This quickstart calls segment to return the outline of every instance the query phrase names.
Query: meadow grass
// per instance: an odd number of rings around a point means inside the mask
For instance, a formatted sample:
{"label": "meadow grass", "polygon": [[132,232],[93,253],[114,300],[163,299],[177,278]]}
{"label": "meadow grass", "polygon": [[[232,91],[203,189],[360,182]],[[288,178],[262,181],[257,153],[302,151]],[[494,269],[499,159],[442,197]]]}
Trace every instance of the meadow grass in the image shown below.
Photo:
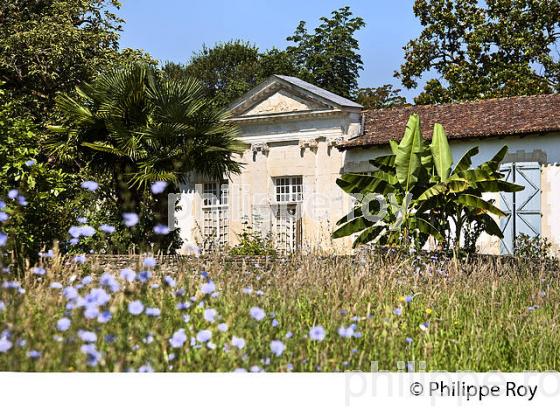
{"label": "meadow grass", "polygon": [[[560,370],[560,357],[558,353],[560,288],[558,275],[539,265],[520,261],[504,264],[478,260],[465,262],[393,255],[367,254],[350,258],[323,258],[311,255],[280,259],[266,267],[252,262],[240,264],[227,262],[224,258],[190,259],[174,271],[163,273],[158,266],[150,268],[151,278],[142,283],[137,276],[133,283],[122,279],[118,270],[109,271],[115,280],[101,274],[108,270],[87,261],[83,264],[48,261],[44,275],[30,273],[15,284],[5,276],[0,296],[4,306],[0,313],[0,371],[115,371],[142,370],[194,372],[203,371],[325,371],[370,370],[374,361],[379,369],[395,371],[405,363],[418,369],[456,371],[487,371]],[[262,320],[254,319],[249,310],[254,307],[260,307],[266,314]],[[71,320],[70,328],[61,332],[58,322],[63,316]],[[139,315],[130,305],[131,301],[141,301],[143,309]],[[159,308],[160,316],[147,316],[147,307]],[[109,300],[103,294],[100,301],[98,287],[106,290]],[[208,334],[198,334],[202,330],[211,330],[211,338],[207,341]],[[71,298],[70,288],[78,291],[79,296]],[[53,282],[59,282],[64,289],[52,288]],[[131,266],[137,273],[146,267]]]}

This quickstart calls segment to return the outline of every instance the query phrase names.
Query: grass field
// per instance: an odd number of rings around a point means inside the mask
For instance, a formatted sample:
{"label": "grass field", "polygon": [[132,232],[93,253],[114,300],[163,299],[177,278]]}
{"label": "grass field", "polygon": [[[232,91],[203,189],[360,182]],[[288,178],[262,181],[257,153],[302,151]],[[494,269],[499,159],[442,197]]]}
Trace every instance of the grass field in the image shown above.
{"label": "grass field", "polygon": [[88,262],[63,265],[60,260],[50,260],[43,270],[34,270],[16,283],[4,273],[0,298],[0,371],[235,371],[325,371],[370,370],[373,361],[381,369],[395,371],[405,363],[418,369],[425,364],[427,370],[515,371],[532,370],[560,370],[558,343],[560,339],[560,285],[558,276],[537,266],[521,263],[502,266],[481,261],[460,262],[392,256],[367,255],[353,258],[324,258],[304,256],[281,260],[268,269],[251,263],[242,266],[229,264],[218,257],[205,261],[193,259],[175,272],[163,274],[158,266],[132,266],[133,271],[104,272]]}

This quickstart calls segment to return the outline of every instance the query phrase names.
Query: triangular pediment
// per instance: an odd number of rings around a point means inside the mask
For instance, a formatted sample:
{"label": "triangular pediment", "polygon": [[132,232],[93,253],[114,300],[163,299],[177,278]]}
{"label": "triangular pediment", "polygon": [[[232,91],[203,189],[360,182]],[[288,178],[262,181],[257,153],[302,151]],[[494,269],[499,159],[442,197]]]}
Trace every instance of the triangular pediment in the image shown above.
{"label": "triangular pediment", "polygon": [[324,109],[328,109],[329,107],[311,99],[307,99],[295,95],[285,90],[280,89],[257,103],[240,115],[242,116],[265,115],[285,113],[306,111]]}
{"label": "triangular pediment", "polygon": [[274,75],[230,105],[230,110],[234,119],[245,119],[284,115],[300,114],[333,111],[337,111],[341,109],[360,109],[359,105],[293,77],[279,76]]}

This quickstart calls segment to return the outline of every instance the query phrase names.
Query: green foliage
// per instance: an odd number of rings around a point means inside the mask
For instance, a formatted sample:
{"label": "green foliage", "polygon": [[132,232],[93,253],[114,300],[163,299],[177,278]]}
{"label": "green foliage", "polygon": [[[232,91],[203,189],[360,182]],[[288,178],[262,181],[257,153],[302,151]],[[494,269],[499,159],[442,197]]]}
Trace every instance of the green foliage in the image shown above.
{"label": "green foliage", "polygon": [[211,48],[204,45],[202,50],[194,55],[189,63],[184,69],[184,76],[198,79],[203,85],[206,97],[213,99],[218,106],[225,106],[252,88],[262,78],[259,74],[259,52],[257,47],[248,43],[237,40],[218,44]]}
{"label": "green foliage", "polygon": [[[78,179],[76,175],[62,168],[57,167],[49,161],[40,147],[40,136],[35,125],[28,119],[19,118],[14,115],[12,102],[7,100],[0,90],[0,197],[7,202],[9,218],[4,228],[11,239],[11,248],[20,263],[26,258],[36,259],[40,249],[52,245],[53,241],[64,236],[74,217],[67,210],[79,202],[78,188]],[[5,196],[10,189],[17,189],[25,198],[27,205],[20,205],[17,200],[7,200]]]}
{"label": "green foliage", "polygon": [[99,76],[95,81],[78,88],[78,99],[66,94],[59,96],[58,106],[65,117],[65,126],[50,127],[54,133],[49,145],[52,154],[64,162],[71,162],[90,169],[96,174],[107,177],[111,184],[111,193],[121,211],[134,210],[139,206],[144,192],[149,183],[156,181],[166,181],[177,187],[188,172],[196,171],[203,175],[222,178],[225,174],[239,172],[240,166],[232,157],[238,151],[237,128],[226,121],[227,113],[217,108],[206,99],[201,85],[193,79],[174,79],[158,72],[146,65],[131,65]]}
{"label": "green foliage", "polygon": [[118,40],[123,21],[112,12],[121,6],[117,0],[53,0],[45,1],[11,0],[0,2],[0,80],[6,81],[6,88],[14,99],[18,101],[21,113],[29,113],[37,122],[52,117],[56,94],[60,92],[70,92],[79,83],[90,80],[99,72],[127,60],[140,58],[150,59],[140,52],[129,50],[119,51]]}
{"label": "green foliage", "polygon": [[400,95],[400,89],[396,89],[390,84],[386,84],[379,87],[373,88],[362,88],[357,91],[356,101],[366,109],[378,109],[407,105],[406,98]]}
{"label": "green foliage", "polygon": [[344,97],[351,98],[355,96],[358,86],[357,81],[359,72],[362,68],[362,59],[358,53],[359,45],[354,33],[365,26],[364,20],[360,17],[353,17],[350,7],[346,6],[332,12],[330,17],[320,17],[321,24],[315,28],[314,33],[309,33],[306,27],[306,22],[301,21],[293,35],[287,39],[295,44],[290,46],[286,50],[288,54],[292,55],[300,78]]}
{"label": "green foliage", "polygon": [[552,245],[548,239],[538,236],[532,237],[522,233],[515,238],[514,251],[514,255],[519,258],[524,258],[532,260],[536,260],[557,270],[560,262],[552,249]]}
{"label": "green foliage", "polygon": [[560,91],[560,61],[557,55],[560,7],[560,2],[545,0],[530,1],[526,0],[415,0],[414,11],[424,28],[420,35],[405,46],[405,62],[396,74],[406,88],[417,88],[417,82],[425,73],[434,72],[438,77],[428,81],[423,91],[414,101],[418,104],[427,104],[510,96],[548,93]]}
{"label": "green foliage", "polygon": [[[420,118],[415,114],[410,117],[403,138],[399,144],[391,144],[393,154],[376,158],[370,162],[376,169],[369,175],[346,173],[336,182],[344,191],[351,194],[359,194],[357,206],[351,213],[337,222],[340,227],[333,232],[333,237],[338,238],[358,233],[354,246],[371,242],[384,244],[422,247],[431,235],[446,251],[452,247],[458,252],[464,238],[466,246],[464,250],[472,252],[476,240],[481,233],[503,237],[502,232],[490,214],[500,217],[506,215],[491,202],[483,199],[483,194],[489,192],[512,192],[523,190],[522,186],[502,181],[503,175],[497,171],[507,151],[507,147],[503,148],[490,160],[471,170],[472,157],[478,153],[478,148],[470,149],[453,169],[451,151],[443,127],[439,124],[435,125],[431,145],[427,143],[421,136]],[[455,238],[450,237],[455,231]]]}
{"label": "green foliage", "polygon": [[230,250],[230,255],[235,256],[276,256],[277,253],[272,240],[269,236],[263,236],[261,232],[255,231],[252,226],[250,226],[248,220],[242,223],[244,224],[242,232],[239,236],[239,243]]}

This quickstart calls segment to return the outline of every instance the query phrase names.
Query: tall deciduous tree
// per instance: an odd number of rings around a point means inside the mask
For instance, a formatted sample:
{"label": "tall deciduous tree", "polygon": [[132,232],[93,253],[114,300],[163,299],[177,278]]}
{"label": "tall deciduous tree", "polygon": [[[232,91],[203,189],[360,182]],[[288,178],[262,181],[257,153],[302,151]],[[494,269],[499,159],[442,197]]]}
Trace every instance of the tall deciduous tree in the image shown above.
{"label": "tall deciduous tree", "polygon": [[360,17],[354,17],[348,5],[332,12],[330,17],[322,17],[320,26],[316,27],[313,33],[309,33],[304,21],[300,22],[294,34],[287,39],[295,44],[287,48],[288,54],[292,55],[299,75],[303,79],[337,94],[350,98],[357,92],[359,71],[364,67],[359,52],[359,42],[354,36],[355,32],[364,27],[366,22]]}
{"label": "tall deciduous tree", "polygon": [[373,88],[362,88],[358,90],[356,101],[366,109],[375,109],[386,108],[405,105],[407,104],[406,98],[400,95],[400,89],[396,89],[390,84],[386,84],[379,87]]}
{"label": "tall deciduous tree", "polygon": [[257,47],[247,42],[237,40],[223,43],[219,43],[212,47],[203,46],[202,50],[194,54],[191,60],[184,69],[184,75],[198,79],[205,88],[207,97],[214,99],[217,105],[224,106],[247,91],[255,85],[257,81],[259,60],[259,52]]}
{"label": "tall deciduous tree", "polygon": [[170,75],[176,77],[195,77],[205,86],[207,96],[213,99],[218,106],[225,106],[245,93],[272,74],[296,76],[325,89],[346,97],[356,97],[358,73],[362,68],[362,61],[358,52],[359,48],[354,33],[365,25],[361,17],[353,17],[349,8],[345,7],[332,12],[331,18],[322,17],[320,25],[311,34],[307,30],[305,22],[301,21],[294,34],[288,38],[293,44],[284,50],[273,48],[262,53],[255,45],[239,40],[219,43],[212,47],[204,46],[202,50],[196,53],[186,65],[167,63],[163,69]]}
{"label": "tall deciduous tree", "polygon": [[255,45],[239,40],[235,40],[223,43],[219,43],[212,47],[203,46],[202,50],[196,53],[186,65],[169,62],[164,65],[163,71],[173,78],[196,78],[204,87],[206,96],[213,99],[216,105],[224,107],[245,93],[272,74],[295,75],[297,74],[291,55],[285,51],[274,48],[261,53]]}
{"label": "tall deciduous tree", "polygon": [[12,0],[0,2],[0,79],[6,83],[5,88],[11,96],[20,102],[23,109],[40,121],[52,113],[57,92],[69,92],[79,83],[91,80],[95,74],[115,64],[144,57],[141,52],[130,50],[119,51],[118,46],[119,34],[123,21],[112,12],[121,6],[117,0]]}
{"label": "tall deciduous tree", "polygon": [[560,2],[547,0],[415,0],[414,11],[424,28],[420,35],[405,46],[405,62],[396,74],[406,88],[417,88],[419,78],[428,73],[436,73],[438,77],[429,80],[415,102],[419,104],[439,103],[495,97],[560,92],[560,55],[558,51],[560,31]]}

